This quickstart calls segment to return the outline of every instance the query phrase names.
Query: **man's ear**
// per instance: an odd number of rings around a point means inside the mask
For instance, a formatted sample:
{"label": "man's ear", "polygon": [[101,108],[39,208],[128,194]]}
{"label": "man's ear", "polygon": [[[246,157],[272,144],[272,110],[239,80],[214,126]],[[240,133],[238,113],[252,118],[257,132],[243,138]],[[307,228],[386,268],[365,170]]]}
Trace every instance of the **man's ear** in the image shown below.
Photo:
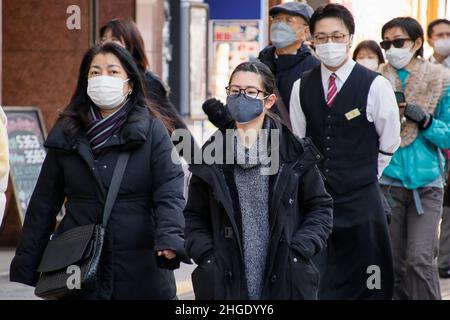
{"label": "man's ear", "polygon": [[310,29],[309,26],[306,26],[305,29],[304,34],[305,32],[306,39],[310,37],[311,37]]}

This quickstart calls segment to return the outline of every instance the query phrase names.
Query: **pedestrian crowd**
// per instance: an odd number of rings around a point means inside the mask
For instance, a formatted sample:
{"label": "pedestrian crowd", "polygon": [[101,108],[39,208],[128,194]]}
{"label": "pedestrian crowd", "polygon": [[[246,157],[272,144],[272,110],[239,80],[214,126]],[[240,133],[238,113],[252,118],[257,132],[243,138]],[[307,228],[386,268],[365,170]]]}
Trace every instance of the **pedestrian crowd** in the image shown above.
{"label": "pedestrian crowd", "polygon": [[[10,270],[10,280],[36,287],[36,294],[45,298],[95,300],[146,299],[177,300],[174,272],[183,263],[197,265],[191,276],[196,299],[270,300],[315,299],[440,300],[439,277],[450,278],[450,192],[448,186],[450,150],[450,20],[438,19],[428,25],[427,38],[419,22],[410,17],[399,17],[386,22],[380,31],[380,43],[370,38],[356,45],[353,39],[356,27],[351,11],[339,4],[329,4],[314,11],[307,3],[287,2],[270,8],[270,44],[260,52],[258,59],[240,63],[230,75],[224,102],[211,97],[202,106],[210,122],[219,128],[203,146],[197,146],[181,116],[170,100],[170,90],[150,69],[142,38],[134,22],[115,18],[101,28],[99,42],[86,52],[80,66],[76,89],[45,141],[47,154],[27,210],[20,239]],[[2,112],[0,126],[0,192],[6,189],[8,166],[6,119]],[[70,265],[81,266],[81,289],[64,289]],[[433,49],[433,56],[424,58],[425,39]],[[56,218],[64,205],[65,215],[59,223]],[[185,133],[182,142],[172,138],[179,132]]]}

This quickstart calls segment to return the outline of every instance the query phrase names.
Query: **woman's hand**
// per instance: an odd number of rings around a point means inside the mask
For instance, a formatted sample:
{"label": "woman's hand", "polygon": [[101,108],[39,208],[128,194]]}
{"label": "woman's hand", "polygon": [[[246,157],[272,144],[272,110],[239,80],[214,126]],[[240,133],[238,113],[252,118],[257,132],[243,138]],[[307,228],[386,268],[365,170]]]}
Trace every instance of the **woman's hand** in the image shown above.
{"label": "woman's hand", "polygon": [[163,256],[168,259],[170,260],[176,257],[176,253],[171,250],[161,250],[163,251],[158,251],[158,256]]}

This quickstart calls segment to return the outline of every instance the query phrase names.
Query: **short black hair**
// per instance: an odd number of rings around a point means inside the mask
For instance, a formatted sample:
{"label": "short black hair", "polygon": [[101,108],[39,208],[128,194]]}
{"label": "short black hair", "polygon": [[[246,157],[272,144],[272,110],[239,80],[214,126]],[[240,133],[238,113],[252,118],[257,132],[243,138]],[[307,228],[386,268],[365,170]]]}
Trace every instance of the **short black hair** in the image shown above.
{"label": "short black hair", "polygon": [[430,38],[432,37],[433,32],[433,28],[438,25],[444,23],[442,24],[446,24],[450,26],[450,21],[446,19],[435,19],[437,20],[433,20],[428,26],[427,31],[427,37]]}
{"label": "short black hair", "polygon": [[356,60],[356,58],[359,52],[363,49],[367,49],[375,53],[377,56],[379,64],[385,63],[384,62],[384,57],[382,51],[380,47],[375,41],[371,40],[366,40],[361,42],[360,42],[356,48],[355,49],[353,55],[353,60]]}
{"label": "short black hair", "polygon": [[384,40],[384,35],[386,31],[393,28],[398,27],[405,31],[408,35],[411,40],[415,42],[417,39],[422,38],[422,46],[416,51],[415,56],[423,56],[423,51],[424,33],[423,29],[420,24],[416,19],[409,17],[399,17],[391,20],[385,24],[382,28],[381,36]]}
{"label": "short black hair", "polygon": [[310,31],[313,36],[315,29],[315,24],[320,20],[327,18],[337,18],[343,21],[349,31],[349,34],[353,35],[355,32],[355,24],[353,16],[349,10],[345,6],[337,4],[327,4],[329,5],[319,7],[312,16],[310,20]]}

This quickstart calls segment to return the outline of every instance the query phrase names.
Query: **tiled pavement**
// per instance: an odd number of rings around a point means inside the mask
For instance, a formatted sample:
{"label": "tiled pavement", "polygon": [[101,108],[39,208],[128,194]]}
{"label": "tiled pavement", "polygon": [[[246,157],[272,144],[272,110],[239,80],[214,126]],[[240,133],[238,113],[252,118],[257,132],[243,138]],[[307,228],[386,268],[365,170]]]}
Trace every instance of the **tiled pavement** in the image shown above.
{"label": "tiled pavement", "polygon": [[[37,300],[33,293],[33,288],[16,283],[9,282],[8,268],[14,253],[12,249],[0,249],[0,300]],[[178,296],[180,300],[191,300],[194,298],[190,279],[190,275],[195,267],[194,265],[183,265],[182,268],[176,271],[175,274],[177,281]],[[441,278],[441,286],[442,298],[445,300],[450,300],[450,279],[442,280]]]}

